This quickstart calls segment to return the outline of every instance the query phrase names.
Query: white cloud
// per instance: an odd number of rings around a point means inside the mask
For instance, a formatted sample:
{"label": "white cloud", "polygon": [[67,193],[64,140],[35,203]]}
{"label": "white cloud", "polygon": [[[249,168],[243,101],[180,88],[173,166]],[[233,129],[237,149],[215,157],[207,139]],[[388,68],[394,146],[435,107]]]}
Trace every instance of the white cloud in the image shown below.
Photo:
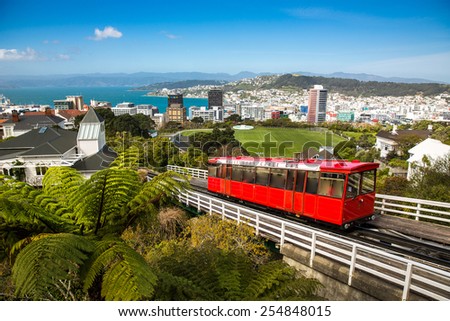
{"label": "white cloud", "polygon": [[174,40],[172,39],[177,39],[181,37],[170,33],[166,31],[161,31],[161,35],[162,34],[168,38]]}
{"label": "white cloud", "polygon": [[59,54],[56,56],[57,60],[70,60],[70,56],[66,54]]}
{"label": "white cloud", "polygon": [[19,51],[16,49],[0,49],[0,60],[12,61],[27,60],[35,60],[37,59],[37,55],[36,51],[31,48],[28,48],[24,51]]}
{"label": "white cloud", "polygon": [[122,36],[122,32],[121,32],[115,28],[110,26],[108,26],[101,30],[97,28],[96,28],[94,32],[94,37],[90,37],[88,38],[92,40],[99,41],[108,38],[121,38]]}

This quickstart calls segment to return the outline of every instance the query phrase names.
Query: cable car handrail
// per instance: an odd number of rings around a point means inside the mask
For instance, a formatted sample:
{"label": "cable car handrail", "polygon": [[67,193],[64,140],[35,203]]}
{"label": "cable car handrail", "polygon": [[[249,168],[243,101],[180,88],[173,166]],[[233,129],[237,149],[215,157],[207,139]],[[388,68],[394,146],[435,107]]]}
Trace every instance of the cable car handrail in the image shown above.
{"label": "cable car handrail", "polygon": [[[311,252],[311,259],[310,264],[313,268],[314,260],[314,255],[321,255],[349,266],[348,284],[351,285],[352,275],[356,269],[395,284],[403,288],[402,300],[407,300],[411,289],[432,299],[439,300],[450,300],[450,272],[419,262],[401,257],[378,248],[374,248],[322,232],[290,221],[241,206],[195,191],[185,191],[178,194],[179,201],[195,208],[200,211],[222,215],[222,219],[228,218],[253,227],[256,233],[280,243],[280,246],[289,243]],[[425,275],[433,276],[428,285],[421,282],[414,282]],[[320,242],[320,248],[316,249],[313,245]]]}

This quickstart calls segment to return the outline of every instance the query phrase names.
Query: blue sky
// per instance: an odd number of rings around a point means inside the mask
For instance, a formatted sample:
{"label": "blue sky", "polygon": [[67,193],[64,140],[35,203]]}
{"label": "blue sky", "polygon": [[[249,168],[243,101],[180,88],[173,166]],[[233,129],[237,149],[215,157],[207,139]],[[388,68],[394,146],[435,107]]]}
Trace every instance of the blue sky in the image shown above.
{"label": "blue sky", "polygon": [[190,71],[235,73],[243,71],[282,73],[300,71],[320,73],[346,72],[429,79],[450,82],[450,5],[448,0],[408,1],[362,0],[322,1],[293,0],[205,1],[48,1],[0,0],[0,75],[28,75],[125,72],[165,72]]}

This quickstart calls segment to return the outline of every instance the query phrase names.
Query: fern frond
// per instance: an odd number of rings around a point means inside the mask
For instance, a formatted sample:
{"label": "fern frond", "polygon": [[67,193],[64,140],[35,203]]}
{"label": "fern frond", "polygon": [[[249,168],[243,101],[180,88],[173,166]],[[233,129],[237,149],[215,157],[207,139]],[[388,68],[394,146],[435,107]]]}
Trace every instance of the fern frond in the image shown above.
{"label": "fern frond", "polygon": [[128,203],[138,192],[141,185],[136,171],[125,169],[112,169],[108,168],[96,173],[88,180],[83,183],[77,192],[70,201],[70,206],[73,206],[78,224],[83,224],[88,232],[93,232],[95,235],[101,228],[105,227],[121,229],[121,227],[126,220],[124,213],[125,207]]}
{"label": "fern frond", "polygon": [[62,167],[53,167],[49,168],[44,177],[42,182],[43,186],[43,192],[47,195],[51,195],[55,199],[61,201],[65,201],[71,198],[71,195],[77,191],[79,187],[85,180],[83,176],[76,170],[70,167],[60,166]]}
{"label": "fern frond", "polygon": [[121,239],[107,239],[98,242],[94,253],[84,273],[84,288],[86,291],[91,288],[94,282],[97,277],[102,277],[102,286],[101,295],[107,300],[138,300],[149,299],[153,297],[155,289],[157,277],[143,258],[138,253],[128,246]]}
{"label": "fern frond", "polygon": [[16,294],[20,297],[30,297],[35,300],[40,300],[47,297],[58,291],[56,283],[60,280],[73,280],[77,275],[80,266],[84,264],[94,247],[91,241],[84,237],[71,234],[55,234],[36,239],[24,248],[18,255],[12,270],[13,281],[16,286]]}
{"label": "fern frond", "polygon": [[137,170],[139,166],[140,153],[139,148],[135,146],[132,146],[127,149],[119,154],[117,158],[111,163],[110,168],[121,169],[130,169]]}

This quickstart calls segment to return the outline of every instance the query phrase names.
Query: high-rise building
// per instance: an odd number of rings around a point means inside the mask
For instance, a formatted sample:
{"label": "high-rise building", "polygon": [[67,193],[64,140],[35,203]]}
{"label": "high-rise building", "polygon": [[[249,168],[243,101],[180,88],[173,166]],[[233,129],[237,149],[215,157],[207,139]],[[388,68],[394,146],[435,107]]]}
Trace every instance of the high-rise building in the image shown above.
{"label": "high-rise building", "polygon": [[314,87],[309,90],[308,113],[307,118],[307,122],[312,123],[319,123],[325,121],[326,117],[327,90],[322,87],[324,86],[318,85],[314,85]]}
{"label": "high-rise building", "polygon": [[208,109],[210,109],[214,106],[219,106],[223,107],[223,91],[219,89],[213,89],[208,91]]}
{"label": "high-rise building", "polygon": [[187,120],[186,115],[186,110],[184,106],[183,105],[183,95],[181,94],[176,94],[172,95],[168,95],[168,107],[167,109],[168,121],[171,121],[183,124]]}

